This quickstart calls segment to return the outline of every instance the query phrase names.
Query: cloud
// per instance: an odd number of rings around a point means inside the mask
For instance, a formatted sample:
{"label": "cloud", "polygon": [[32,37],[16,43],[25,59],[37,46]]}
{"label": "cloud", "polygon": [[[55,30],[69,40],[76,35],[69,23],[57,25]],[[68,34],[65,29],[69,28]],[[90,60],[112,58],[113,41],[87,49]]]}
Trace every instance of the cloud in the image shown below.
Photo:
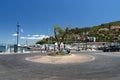
{"label": "cloud", "polygon": [[21,37],[19,38],[24,39],[35,40],[40,40],[44,38],[48,38],[50,36],[42,35],[29,35],[26,37]]}
{"label": "cloud", "polygon": [[11,35],[13,36],[17,36],[17,34],[15,33],[13,34]]}
{"label": "cloud", "polygon": [[31,36],[29,33],[27,36]]}
{"label": "cloud", "polygon": [[38,37],[42,35],[33,35],[34,37]]}
{"label": "cloud", "polygon": [[24,30],[22,29],[19,30],[21,31],[19,32],[24,33]]}

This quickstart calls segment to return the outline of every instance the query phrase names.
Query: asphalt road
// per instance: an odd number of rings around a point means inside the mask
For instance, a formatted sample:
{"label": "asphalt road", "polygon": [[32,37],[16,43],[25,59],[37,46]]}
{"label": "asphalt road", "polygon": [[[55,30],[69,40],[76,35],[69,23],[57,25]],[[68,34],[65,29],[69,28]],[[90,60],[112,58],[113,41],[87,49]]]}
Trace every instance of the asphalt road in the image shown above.
{"label": "asphalt road", "polygon": [[91,55],[95,57],[95,60],[93,61],[88,62],[84,63],[65,64],[48,64],[36,63],[28,61],[25,60],[26,57],[35,56],[35,55],[39,55],[43,56],[43,53],[27,54],[20,54],[4,55],[0,55],[0,80],[120,80],[120,53],[110,53],[92,52],[82,52],[76,55],[82,54],[87,55]]}

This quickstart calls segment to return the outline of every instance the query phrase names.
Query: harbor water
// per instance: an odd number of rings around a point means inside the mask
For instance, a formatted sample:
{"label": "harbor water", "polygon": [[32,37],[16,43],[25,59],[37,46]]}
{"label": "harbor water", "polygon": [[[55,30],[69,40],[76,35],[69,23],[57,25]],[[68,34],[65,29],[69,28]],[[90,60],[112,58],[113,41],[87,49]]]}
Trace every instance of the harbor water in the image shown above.
{"label": "harbor water", "polygon": [[[14,53],[14,45],[0,45],[0,52],[5,52]],[[18,52],[29,52],[30,50],[30,49],[26,47],[18,46]]]}

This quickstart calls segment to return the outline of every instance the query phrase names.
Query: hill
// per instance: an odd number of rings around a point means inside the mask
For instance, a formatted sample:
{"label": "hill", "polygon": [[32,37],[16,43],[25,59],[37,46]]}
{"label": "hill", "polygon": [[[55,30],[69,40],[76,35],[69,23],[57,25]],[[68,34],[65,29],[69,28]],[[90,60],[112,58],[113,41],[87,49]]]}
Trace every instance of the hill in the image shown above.
{"label": "hill", "polygon": [[[96,38],[96,42],[116,42],[114,41],[119,42],[120,32],[120,21],[114,21],[116,22],[112,22],[101,24],[97,26],[88,27],[84,28],[74,28],[69,30],[68,34],[66,34],[66,38],[64,42],[67,43],[72,43],[76,41],[77,42],[84,42],[86,39],[86,37],[94,37]],[[47,40],[51,40],[48,42],[51,43],[49,42],[54,43],[55,41],[54,37],[48,39],[44,39],[42,40],[37,42],[37,44],[41,44],[42,42],[46,43],[49,41]],[[86,33],[88,34],[85,34]]]}

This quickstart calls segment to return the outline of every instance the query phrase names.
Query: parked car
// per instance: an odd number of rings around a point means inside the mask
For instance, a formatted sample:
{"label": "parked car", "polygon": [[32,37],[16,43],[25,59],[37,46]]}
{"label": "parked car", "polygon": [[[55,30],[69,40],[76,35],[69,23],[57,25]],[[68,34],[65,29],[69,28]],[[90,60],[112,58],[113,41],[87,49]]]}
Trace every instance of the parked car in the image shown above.
{"label": "parked car", "polygon": [[105,48],[102,46],[97,48],[99,50],[103,50]]}
{"label": "parked car", "polygon": [[103,48],[103,52],[113,52],[120,51],[120,45],[111,45],[107,47],[105,47]]}

